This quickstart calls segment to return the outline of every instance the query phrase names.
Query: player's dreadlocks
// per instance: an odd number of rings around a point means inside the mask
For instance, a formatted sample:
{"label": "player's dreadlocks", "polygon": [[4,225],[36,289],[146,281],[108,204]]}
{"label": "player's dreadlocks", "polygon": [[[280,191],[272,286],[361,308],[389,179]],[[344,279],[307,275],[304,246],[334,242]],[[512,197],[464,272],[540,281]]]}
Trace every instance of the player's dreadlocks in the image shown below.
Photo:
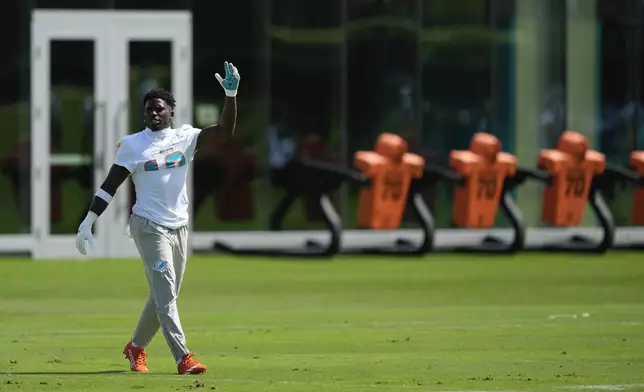
{"label": "player's dreadlocks", "polygon": [[166,102],[174,110],[176,103],[175,99],[172,93],[163,89],[157,90],[153,89],[146,94],[143,99],[143,103],[144,105],[150,100],[156,99],[160,99]]}

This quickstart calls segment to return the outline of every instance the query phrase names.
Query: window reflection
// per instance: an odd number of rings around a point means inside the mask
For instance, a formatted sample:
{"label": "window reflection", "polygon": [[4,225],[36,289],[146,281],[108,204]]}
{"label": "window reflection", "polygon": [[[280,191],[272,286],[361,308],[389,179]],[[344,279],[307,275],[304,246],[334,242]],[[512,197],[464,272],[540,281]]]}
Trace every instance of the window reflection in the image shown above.
{"label": "window reflection", "polygon": [[[269,188],[261,196],[267,209],[263,216],[268,215],[283,195],[285,183],[291,181],[308,181],[297,177],[290,163],[294,157],[305,156],[321,160],[338,163],[342,161],[340,130],[341,52],[343,41],[340,28],[341,1],[305,2],[294,0],[273,0],[272,5],[270,35],[270,114],[269,123],[262,136],[267,140],[267,171]],[[310,229],[323,227],[322,215],[315,196],[310,195],[297,202],[286,217],[284,229]],[[333,198],[337,208],[341,208],[339,194]]]}
{"label": "window reflection", "polygon": [[[611,1],[599,0],[597,4],[598,20],[600,24],[601,34],[598,44],[600,53],[600,68],[601,88],[598,118],[600,118],[598,148],[606,155],[607,161],[621,165],[627,165],[630,151],[644,148],[644,108],[643,104],[644,84],[643,66],[644,58],[644,48],[642,35],[644,31],[644,5],[641,1],[631,0]],[[615,217],[616,223],[623,226],[632,225],[631,215],[633,186],[623,183],[605,191],[609,206]]]}
{"label": "window reflection", "polygon": [[[574,8],[559,0],[528,1],[524,0],[338,0],[326,1],[272,0],[244,0],[215,4],[205,0],[169,0],[155,3],[154,9],[191,9],[194,15],[194,120],[216,118],[224,98],[211,76],[227,60],[234,61],[243,74],[236,138],[223,145],[211,140],[198,154],[195,168],[199,189],[194,220],[196,230],[265,229],[271,211],[283,193],[279,186],[290,178],[285,168],[293,155],[307,154],[331,161],[351,163],[354,150],[372,148],[378,134],[387,130],[405,135],[412,151],[445,165],[450,149],[467,148],[471,135],[478,130],[494,133],[502,140],[505,150],[519,154],[524,163],[533,164],[539,149],[552,147],[563,129],[588,120],[595,145],[610,161],[624,166],[632,149],[644,148],[644,67],[644,6],[640,0],[596,0],[598,107],[571,115],[570,101],[585,94],[583,85],[571,83],[569,58],[576,46],[569,33]],[[29,232],[29,143],[28,82],[29,25],[27,5],[10,2],[4,11],[11,19],[26,21],[20,24],[22,40],[10,40],[6,46],[7,60],[0,79],[3,94],[0,108],[7,140],[0,147],[0,188],[8,197],[9,207],[0,211],[3,232]],[[150,9],[150,2],[115,0],[37,0],[32,2],[37,8]],[[295,206],[288,218],[287,228],[319,228],[320,214],[310,199]],[[630,188],[615,188],[605,194],[619,224],[630,225]],[[516,194],[528,224],[538,225],[540,207],[539,190],[527,187]],[[436,214],[439,227],[449,227],[450,189],[440,188],[425,197]],[[354,188],[346,200],[336,195],[336,203],[343,212],[346,227],[354,227],[357,196]],[[222,14],[244,14],[250,17],[212,24],[213,11]]]}
{"label": "window reflection", "polygon": [[[450,151],[454,149],[467,149],[474,133],[481,131],[492,133],[501,139],[505,151],[513,152],[513,116],[510,90],[513,86],[510,50],[512,43],[511,23],[513,4],[508,1],[467,1],[456,3],[446,0],[423,2],[423,32],[421,37],[422,119],[422,138],[424,147],[432,152],[432,158],[441,164],[447,164]],[[451,186],[439,186],[436,190],[436,204],[434,209],[438,227],[449,227],[451,220]]]}
{"label": "window reflection", "polygon": [[29,69],[28,65],[29,43],[28,36],[29,22],[25,2],[11,2],[3,5],[3,14],[7,19],[16,22],[0,24],[0,33],[9,38],[3,47],[3,60],[0,75],[0,120],[3,125],[3,141],[0,145],[0,191],[3,196],[3,206],[0,210],[0,234],[8,234],[29,233],[31,225],[30,218],[30,172],[31,168],[29,128]]}

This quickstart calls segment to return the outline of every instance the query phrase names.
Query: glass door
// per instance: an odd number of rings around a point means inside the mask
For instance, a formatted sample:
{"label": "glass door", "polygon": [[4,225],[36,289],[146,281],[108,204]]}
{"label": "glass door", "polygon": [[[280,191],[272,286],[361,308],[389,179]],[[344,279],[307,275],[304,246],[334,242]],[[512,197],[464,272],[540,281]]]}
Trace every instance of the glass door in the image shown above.
{"label": "glass door", "polygon": [[[162,88],[172,92],[176,101],[174,121],[175,127],[192,123],[192,21],[190,12],[176,11],[161,12],[129,11],[116,11],[111,14],[110,35],[110,118],[109,124],[115,129],[112,134],[115,138],[108,143],[106,150],[110,157],[114,155],[116,142],[125,135],[138,132],[143,129],[143,97],[150,89]],[[130,179],[117,193],[110,207],[114,227],[124,227],[130,214],[135,196]],[[112,258],[137,257],[136,249],[132,241],[124,235],[123,230],[114,230],[110,238],[108,256]],[[190,179],[188,189],[191,194],[192,188]]]}
{"label": "glass door", "polygon": [[[78,226],[85,215],[95,192],[105,178],[113,161],[117,142],[126,135],[144,129],[141,120],[143,91],[136,87],[153,86],[149,83],[150,76],[137,58],[143,53],[150,52],[150,69],[156,70],[160,77],[155,86],[171,90],[176,98],[175,125],[192,124],[192,93],[191,14],[187,12],[36,10],[32,18],[31,121],[32,185],[32,212],[33,241],[32,258],[81,258],[75,247],[75,238]],[[108,208],[94,227],[95,247],[88,256],[94,258],[138,257],[134,242],[124,233],[134,196],[129,179],[119,190]]]}
{"label": "glass door", "polygon": [[[31,130],[32,232],[34,237],[32,258],[68,258],[81,256],[75,248],[75,238],[78,226],[85,216],[93,195],[107,173],[109,158],[103,151],[108,130],[106,122],[109,79],[109,59],[106,21],[98,16],[81,12],[35,11],[32,16],[31,57]],[[92,257],[104,257],[108,242],[109,222],[100,219],[95,227],[95,246]]]}

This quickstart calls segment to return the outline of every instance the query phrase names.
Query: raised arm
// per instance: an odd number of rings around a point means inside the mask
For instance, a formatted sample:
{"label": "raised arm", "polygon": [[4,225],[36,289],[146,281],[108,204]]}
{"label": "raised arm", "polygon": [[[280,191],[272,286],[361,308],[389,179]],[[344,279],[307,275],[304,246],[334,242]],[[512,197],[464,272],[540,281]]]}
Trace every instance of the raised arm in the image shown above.
{"label": "raised arm", "polygon": [[225,103],[221,113],[219,123],[207,126],[202,129],[202,132],[206,132],[210,134],[214,134],[214,139],[218,141],[222,141],[233,135],[236,124],[237,111],[236,98],[227,96],[225,100]]}
{"label": "raised arm", "polygon": [[216,72],[215,77],[225,91],[226,96],[224,106],[221,113],[219,123],[207,126],[202,129],[202,132],[206,132],[210,134],[214,134],[214,138],[218,141],[224,140],[234,134],[236,124],[237,112],[237,106],[236,97],[240,79],[240,75],[236,67],[231,63],[225,62],[225,78],[223,78]]}

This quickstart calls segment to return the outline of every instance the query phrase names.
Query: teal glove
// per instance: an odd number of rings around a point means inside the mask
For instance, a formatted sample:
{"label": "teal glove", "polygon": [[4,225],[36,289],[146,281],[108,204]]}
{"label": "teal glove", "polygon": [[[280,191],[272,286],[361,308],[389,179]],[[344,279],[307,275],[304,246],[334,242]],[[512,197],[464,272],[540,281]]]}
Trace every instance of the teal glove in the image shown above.
{"label": "teal glove", "polygon": [[220,74],[216,72],[215,76],[217,80],[225,91],[226,95],[230,97],[236,97],[240,79],[240,75],[237,69],[233,64],[226,61],[224,65],[225,69],[225,78],[222,78]]}

